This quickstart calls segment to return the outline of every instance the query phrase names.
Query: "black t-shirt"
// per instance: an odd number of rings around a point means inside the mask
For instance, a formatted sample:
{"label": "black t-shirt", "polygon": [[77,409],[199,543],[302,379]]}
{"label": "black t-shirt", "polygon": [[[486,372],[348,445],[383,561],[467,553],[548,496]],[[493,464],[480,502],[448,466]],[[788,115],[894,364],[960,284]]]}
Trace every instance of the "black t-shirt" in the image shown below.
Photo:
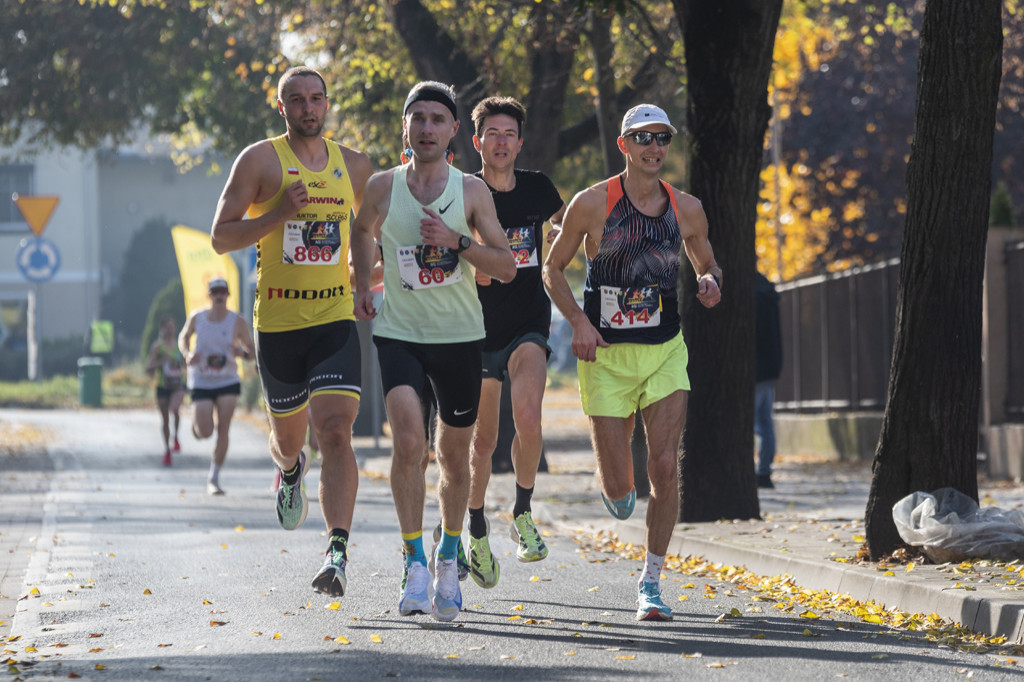
{"label": "black t-shirt", "polygon": [[543,223],[562,207],[563,201],[549,178],[541,172],[515,169],[515,187],[510,191],[504,192],[490,188],[500,224],[504,228],[517,264],[517,271],[513,280],[506,284],[493,279],[490,285],[476,287],[483,310],[486,333],[484,351],[498,351],[525,333],[536,332],[548,337],[551,317],[550,301],[545,291],[541,276],[543,235]]}

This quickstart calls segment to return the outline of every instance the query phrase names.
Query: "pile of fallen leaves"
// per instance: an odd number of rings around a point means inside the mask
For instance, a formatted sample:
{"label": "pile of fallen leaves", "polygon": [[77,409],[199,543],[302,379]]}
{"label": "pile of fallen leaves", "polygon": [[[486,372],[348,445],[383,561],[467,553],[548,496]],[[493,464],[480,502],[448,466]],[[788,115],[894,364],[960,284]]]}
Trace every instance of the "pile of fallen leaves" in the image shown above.
{"label": "pile of fallen leaves", "polygon": [[[1024,645],[1008,643],[1006,637],[977,633],[964,626],[933,613],[928,615],[902,611],[895,607],[887,609],[873,601],[860,601],[848,595],[834,593],[827,590],[812,590],[797,585],[792,575],[762,577],[742,567],[713,563],[700,556],[682,557],[670,554],[665,558],[664,570],[729,583],[737,589],[756,593],[757,601],[772,602],[771,609],[809,619],[852,616],[864,622],[896,630],[920,632],[930,641],[951,649],[977,653],[990,653],[1002,656],[1024,656]],[[644,547],[618,541],[615,535],[607,531],[602,531],[593,536],[576,538],[583,544],[597,550],[640,561],[644,560]],[[1024,568],[1015,561],[1008,564],[987,561],[939,566],[940,570],[963,576],[985,565],[1005,572],[1007,582],[1014,586],[1018,578],[1024,584]],[[907,562],[905,571],[912,571],[915,563]],[[1017,660],[1010,658],[1003,663],[1017,665]],[[880,566],[880,570],[888,570],[892,565]],[[959,582],[953,587],[964,587]]]}
{"label": "pile of fallen leaves", "polygon": [[52,439],[52,433],[47,430],[38,428],[28,424],[12,423],[0,420],[0,455],[8,455],[19,456],[44,449],[45,445]]}

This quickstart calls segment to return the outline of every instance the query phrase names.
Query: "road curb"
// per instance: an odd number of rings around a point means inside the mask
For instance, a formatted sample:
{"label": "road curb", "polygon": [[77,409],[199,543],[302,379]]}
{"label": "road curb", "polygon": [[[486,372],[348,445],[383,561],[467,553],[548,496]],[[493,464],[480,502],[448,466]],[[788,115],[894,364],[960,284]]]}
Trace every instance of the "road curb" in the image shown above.
{"label": "road curb", "polygon": [[[814,558],[781,551],[773,552],[742,544],[721,535],[721,527],[714,524],[685,524],[674,532],[668,551],[678,556],[700,556],[712,562],[743,567],[756,574],[765,576],[790,575],[802,587],[848,595],[860,601],[873,601],[887,608],[894,608],[911,613],[936,614],[980,633],[1005,637],[1011,642],[1024,643],[1024,604],[1018,599],[980,594],[951,586],[948,578],[939,574],[937,566],[920,566],[911,574],[886,576],[876,568],[836,562],[826,557]],[[608,527],[622,542],[644,545],[646,527],[639,521],[617,521],[609,519]],[[592,522],[586,525],[596,529],[597,525]]]}

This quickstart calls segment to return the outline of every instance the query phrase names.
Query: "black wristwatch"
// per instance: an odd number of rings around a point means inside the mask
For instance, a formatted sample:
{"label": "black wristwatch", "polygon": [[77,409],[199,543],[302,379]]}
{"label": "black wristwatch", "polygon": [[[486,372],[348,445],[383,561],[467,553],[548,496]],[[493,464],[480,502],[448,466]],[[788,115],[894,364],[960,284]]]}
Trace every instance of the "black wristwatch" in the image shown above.
{"label": "black wristwatch", "polygon": [[458,246],[455,250],[455,253],[461,253],[470,247],[472,243],[472,241],[470,237],[466,235],[461,235],[458,242]]}

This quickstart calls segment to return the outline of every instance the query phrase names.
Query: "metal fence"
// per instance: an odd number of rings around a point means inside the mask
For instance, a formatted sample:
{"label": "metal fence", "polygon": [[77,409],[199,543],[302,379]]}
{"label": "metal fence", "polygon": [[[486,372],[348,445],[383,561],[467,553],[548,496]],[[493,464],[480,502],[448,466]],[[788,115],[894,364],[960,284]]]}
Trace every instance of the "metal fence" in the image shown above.
{"label": "metal fence", "polygon": [[1008,376],[1005,408],[1006,420],[1012,422],[1024,422],[1024,314],[1020,313],[1024,310],[1024,241],[1014,241],[1005,243],[1004,250],[1006,270],[1007,340],[1007,362]]}
{"label": "metal fence", "polygon": [[[782,374],[776,384],[775,408],[780,411],[814,412],[833,411],[879,411],[884,409],[892,349],[898,284],[899,258],[834,274],[814,277],[778,285],[784,356]],[[1024,324],[1019,330],[1024,340]]]}

